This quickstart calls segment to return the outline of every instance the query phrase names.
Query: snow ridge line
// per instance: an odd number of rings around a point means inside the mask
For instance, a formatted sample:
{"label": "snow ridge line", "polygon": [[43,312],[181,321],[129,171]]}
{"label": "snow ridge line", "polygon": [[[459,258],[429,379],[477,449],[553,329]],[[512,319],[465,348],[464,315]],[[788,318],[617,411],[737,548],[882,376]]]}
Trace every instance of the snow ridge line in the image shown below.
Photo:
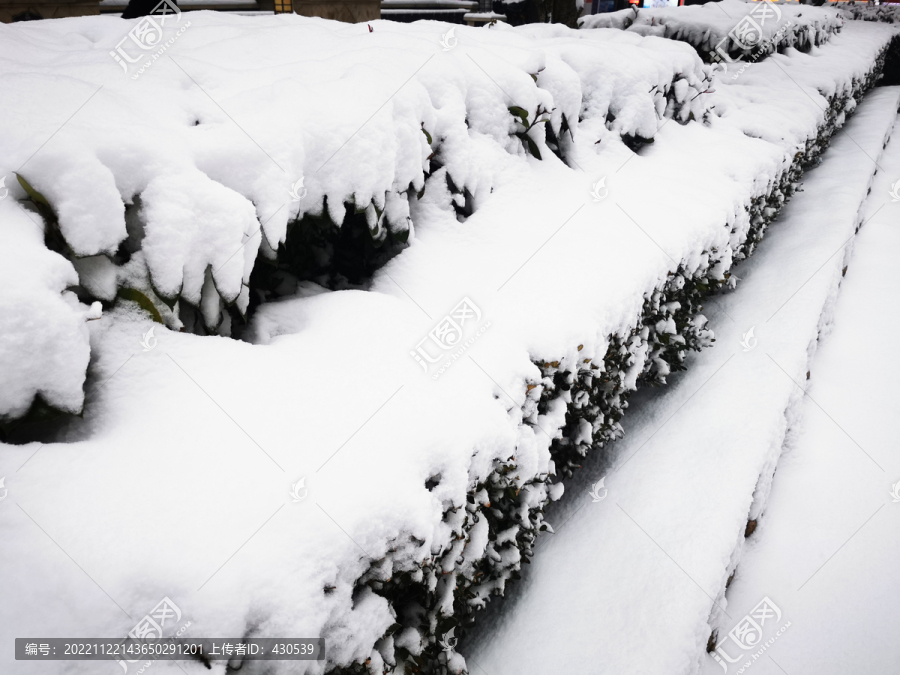
{"label": "snow ridge line", "polygon": [[[391,570],[389,557],[375,562],[357,583],[388,599],[399,619],[376,645],[369,660],[331,671],[342,675],[387,672],[402,661],[419,673],[468,673],[463,657],[455,651],[458,627],[464,631],[474,625],[477,610],[484,608],[491,595],[503,595],[508,580],[520,578],[519,569],[533,555],[538,532],[553,530],[544,519],[544,507],[562,496],[562,481],[553,482],[554,476],[571,477],[588,451],[623,437],[620,421],[638,384],[665,385],[668,373],[682,369],[687,350],[701,351],[715,340],[707,328],[701,301],[723,288],[733,288],[737,280],[730,272],[732,265],[750,256],[783,206],[795,192],[805,168],[818,164],[832,137],[852,111],[851,98],[859,102],[880,77],[889,45],[880,52],[869,72],[842,96],[830,96],[824,122],[773,184],[746,207],[752,225],[736,249],[729,266],[716,250],[704,251],[704,262],[691,274],[681,263],[655,291],[646,295],[643,309],[631,330],[610,336],[610,346],[600,366],[586,359],[579,363],[535,361],[543,376],[540,381],[527,384],[526,399],[522,406],[524,422],[539,431],[538,417],[563,404],[567,423],[551,444],[552,471],[516,487],[514,461],[496,462],[492,473],[470,491],[465,509],[448,509],[442,519],[454,530],[454,545],[425,561],[419,570]],[[469,543],[485,552],[473,559],[465,555]],[[410,628],[419,634],[418,646],[410,643]]]}
{"label": "snow ridge line", "polygon": [[[711,606],[710,615],[711,632],[706,652],[714,655],[718,642],[719,624],[722,618],[721,606],[723,606],[727,590],[734,578],[744,550],[745,542],[756,530],[758,520],[764,512],[771,492],[778,463],[789,439],[796,429],[801,420],[801,411],[805,392],[795,389],[784,413],[786,423],[781,442],[781,451],[759,476],[748,515],[748,520],[745,535],[733,553],[727,571],[728,579]],[[807,347],[807,358],[805,363],[808,381],[811,373],[811,368],[821,337],[832,320],[837,296],[852,257],[856,236],[865,223],[864,218],[869,195],[878,170],[877,166],[897,126],[895,116],[885,136],[873,169],[868,181],[868,188],[857,209],[856,224],[850,239],[843,247],[841,267],[841,276],[835,280],[836,293],[828,298],[820,313],[816,334]]]}

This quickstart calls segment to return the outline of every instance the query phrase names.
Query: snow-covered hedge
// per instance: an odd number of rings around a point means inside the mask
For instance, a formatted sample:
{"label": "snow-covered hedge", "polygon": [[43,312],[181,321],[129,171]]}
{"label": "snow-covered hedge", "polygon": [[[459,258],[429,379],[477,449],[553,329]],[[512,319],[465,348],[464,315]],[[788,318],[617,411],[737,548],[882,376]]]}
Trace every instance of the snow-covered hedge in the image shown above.
{"label": "snow-covered hedge", "polygon": [[[747,230],[734,229],[733,253],[714,250],[698,252],[698,256],[670,273],[667,280],[644,298],[644,307],[631,330],[610,336],[608,349],[602,359],[580,359],[578,351],[557,361],[536,361],[543,378],[529,384],[523,415],[526,422],[537,426],[539,417],[565,409],[565,423],[550,447],[554,472],[536,476],[521,489],[508,478],[517,469],[514,463],[498,463],[493,473],[473,490],[463,516],[454,510],[445,514],[446,521],[453,522],[458,545],[427,564],[415,603],[426,610],[424,619],[416,618],[417,631],[426,635],[421,655],[402,654],[425,672],[455,672],[454,662],[444,654],[443,634],[455,625],[470,626],[491,595],[502,594],[507,581],[519,578],[520,565],[533,555],[538,533],[551,528],[544,520],[544,508],[562,493],[561,478],[573,475],[589,452],[597,452],[623,435],[621,423],[630,395],[641,384],[664,385],[669,374],[682,369],[688,351],[699,351],[715,341],[702,313],[704,298],[738,282],[732,271],[733,265],[751,255],[777,214],[798,187],[805,166],[816,164],[834,132],[845,122],[849,100],[858,100],[874,85],[883,64],[883,56],[878,59],[870,72],[849,90],[831,98],[825,121],[788,168],[746,207]],[[378,585],[377,590],[402,608],[418,578],[405,573],[388,585]],[[434,569],[456,573],[453,612],[450,617]],[[474,565],[461,554],[470,547],[480,550],[484,542],[483,519],[487,519],[488,542],[484,557]]]}
{"label": "snow-covered hedge", "polygon": [[[148,359],[115,375],[137,347],[139,314],[155,318],[184,373],[200,370],[212,395],[279,438],[283,455],[306,465],[323,445],[331,453],[334,431],[315,436],[322,418],[334,426],[354,411],[343,399],[376,390],[392,372],[393,325],[406,320],[404,295],[425,294],[452,273],[475,274],[485,265],[521,263],[503,256],[536,230],[529,218],[563,196],[589,199],[581,170],[632,162],[655,171],[680,172],[688,152],[702,143],[706,181],[734,173],[709,192],[670,173],[657,188],[684,215],[656,234],[674,257],[659,254],[612,206],[576,233],[578,245],[539,265],[543,277],[514,291],[496,330],[515,342],[498,346],[498,381],[526,399],[498,411],[495,398],[450,382],[444,390],[409,384],[418,395],[386,434],[365,440],[372,451],[340,476],[341,503],[363,505],[319,526],[299,519],[254,542],[278,568],[271,580],[239,556],[224,569],[232,592],[193,599],[194,625],[208,634],[325,635],[327,661],[287,663],[302,672],[465,669],[449,631],[471,625],[475,612],[517,575],[544,524],[543,510],[587,451],[617,437],[629,393],[641,382],[660,383],[712,337],[700,312],[704,296],[734,281],[731,265],[749,255],[798,181],[803,163],[813,162],[878,73],[886,27],[844,45],[834,68],[823,73],[805,54],[794,57],[805,90],[778,90],[777,102],[792,110],[753,108],[783,80],[709,86],[714,75],[687,44],[620,31],[571,31],[558,27],[463,29],[451,41],[441,24],[350,26],[292,16],[248,18],[193,13],[173,61],[153,61],[137,82],[123,76],[107,50],[121,39],[123,22],[106,16],[1,28],[0,49],[12,72],[3,85],[23,105],[2,110],[0,171],[21,175],[0,207],[4,247],[22,257],[23,273],[10,276],[20,317],[46,302],[46,320],[5,321],[0,365],[27,363],[3,414],[9,419],[22,414],[37,391],[59,409],[79,410],[89,345],[95,382],[102,382],[101,421],[77,450],[86,465],[108,451],[129,452],[130,472],[147,456],[179,455],[177,479],[188,480],[185,501],[195,508],[205,487],[238,460],[220,431],[227,420],[172,401],[175,366]],[[115,569],[132,606],[177,583],[168,561],[129,558],[140,584]],[[145,513],[137,496],[158,490],[152,471],[124,480],[114,474],[69,511],[102,503],[109,486],[128,485],[130,499],[114,515],[140,507],[148,529],[157,513]],[[78,485],[79,465],[63,445],[46,460],[63,462],[31,480]],[[33,561],[30,524],[15,522],[15,560]],[[67,123],[53,115],[61,87],[86,108]],[[153,446],[133,436],[147,418],[159,422]],[[250,345],[226,338],[248,313]],[[110,566],[127,546],[96,546]],[[361,255],[362,263],[338,269],[339,252]],[[56,321],[38,353],[32,349],[44,324]],[[205,535],[186,521],[182,545]],[[629,151],[656,140],[646,159]],[[31,139],[58,135],[35,153]],[[527,310],[540,302],[540,330]],[[470,282],[485,294],[495,278]],[[201,461],[206,443],[214,446],[214,461]],[[44,354],[63,354],[52,372]],[[349,248],[336,248],[344,231],[352,235]],[[93,630],[112,629],[91,613]],[[453,409],[449,421],[438,415],[443,403]],[[357,286],[374,292],[326,292]],[[286,386],[281,371],[301,374]],[[404,364],[421,375],[403,347]],[[261,55],[249,69],[245,54]],[[34,235],[20,236],[29,219]],[[229,518],[245,517],[232,504]]]}
{"label": "snow-covered hedge", "polygon": [[795,3],[745,2],[738,0],[721,0],[700,5],[666,8],[636,8],[584,16],[579,19],[579,27],[589,29],[608,28],[628,31],[647,36],[652,35],[686,42],[692,45],[705,61],[716,60],[716,52],[728,54],[734,60],[752,56],[756,60],[763,59],[770,54],[792,48],[805,52],[828,41],[831,35],[839,31],[842,25],[841,16],[834,10]]}
{"label": "snow-covered hedge", "polygon": [[900,5],[893,4],[870,5],[867,3],[845,2],[835,2],[828,5],[834,8],[843,16],[845,20],[857,20],[872,21],[888,23],[900,23]]}
{"label": "snow-covered hedge", "polygon": [[[311,279],[329,288],[361,287],[374,270],[404,246],[413,227],[408,200],[422,196],[429,178],[448,185],[461,218],[469,203],[491,193],[494,170],[470,164],[484,143],[492,142],[512,155],[565,156],[574,133],[588,134],[599,145],[621,138],[633,148],[652,141],[657,129],[670,117],[684,123],[706,115],[702,101],[711,76],[690,53],[662,40],[646,46],[638,36],[602,36],[560,28],[515,31],[504,26],[478,33],[469,52],[440,53],[441,24],[422,24],[403,30],[389,23],[369,39],[378,45],[383,71],[403,66],[408,49],[421,53],[422,73],[403,86],[411,94],[393,107],[393,127],[381,129],[384,151],[370,164],[348,164],[332,157],[342,138],[353,137],[344,99],[319,93],[314,82],[298,76],[291,88],[277,91],[268,106],[259,106],[248,92],[272,86],[289,71],[275,68],[265,75],[271,82],[236,84],[234,107],[249,119],[252,139],[272,151],[260,151],[217,107],[197,110],[197,90],[160,89],[167,105],[144,107],[128,97],[135,82],[107,83],[93,106],[103,108],[99,116],[68,125],[66,143],[54,143],[20,167],[4,162],[10,194],[37,221],[43,216],[47,246],[70,261],[57,266],[79,276],[66,282],[85,303],[138,303],[169,328],[203,334],[240,335],[250,309],[295,289],[297,280]],[[48,332],[43,324],[23,322],[10,347],[0,351],[0,365],[12,367],[39,335],[53,353],[79,348],[82,357],[62,360],[48,389],[46,371],[26,375],[0,402],[0,419],[13,420],[25,413],[36,395],[63,412],[80,411],[88,336],[74,338],[69,328]],[[314,43],[335,54],[334,84],[387,100],[391,93],[383,80],[373,82],[360,51],[340,54],[339,47],[320,37]],[[61,27],[30,31],[0,28],[9,34],[8,46],[25,37],[52,43]],[[91,60],[90,70],[99,83],[118,71],[115,61]],[[104,129],[107,118],[143,125],[141,135]],[[50,303],[59,291],[21,282],[37,302]],[[51,318],[61,326],[84,311],[76,305],[58,309]],[[122,32],[122,23],[106,19],[96,25],[111,40]],[[9,82],[11,95],[22,95],[36,84],[23,78]],[[7,157],[22,144],[23,134],[6,134]],[[9,128],[30,129],[34,124],[11,111]],[[72,63],[92,55],[82,47],[72,53]],[[38,237],[28,243],[38,256],[45,248]],[[121,100],[108,95],[112,85],[125,88]],[[319,106],[300,103],[315,90]],[[239,156],[232,153],[235,139],[242,136]],[[72,85],[90,95],[89,84]]]}
{"label": "snow-covered hedge", "polygon": [[[621,423],[631,394],[640,384],[663,385],[671,372],[682,370],[687,351],[708,348],[714,340],[702,312],[704,298],[736,284],[732,266],[752,254],[777,214],[798,187],[805,167],[816,164],[835,131],[841,127],[859,99],[876,83],[884,63],[885,46],[865,75],[829,97],[825,118],[794,159],[739,215],[747,227],[732,227],[731,251],[703,251],[671,272],[665,282],[644,297],[643,308],[632,329],[610,336],[608,349],[602,359],[580,358],[582,346],[556,361],[535,361],[542,378],[527,384],[522,414],[524,422],[538,429],[541,418],[564,412],[565,423],[551,445],[552,470],[521,484],[510,478],[518,470],[514,461],[498,462],[487,479],[474,486],[464,507],[445,511],[444,520],[452,528],[454,544],[449,550],[426,561],[422,569],[411,571],[380,561],[360,580],[391,601],[400,616],[411,617],[411,622],[397,622],[377,648],[389,669],[399,663],[415,672],[458,673],[462,663],[447,643],[446,636],[471,627],[492,594],[502,595],[508,581],[518,579],[521,566],[533,555],[539,533],[553,528],[544,519],[545,506],[562,495],[562,478],[571,476],[589,452],[597,452],[623,435]],[[397,650],[393,638],[412,627],[417,631],[422,651]],[[377,672],[370,663],[341,671],[349,673]],[[531,26],[529,30],[559,33],[558,29]],[[483,557],[472,560],[471,550],[483,551]]]}

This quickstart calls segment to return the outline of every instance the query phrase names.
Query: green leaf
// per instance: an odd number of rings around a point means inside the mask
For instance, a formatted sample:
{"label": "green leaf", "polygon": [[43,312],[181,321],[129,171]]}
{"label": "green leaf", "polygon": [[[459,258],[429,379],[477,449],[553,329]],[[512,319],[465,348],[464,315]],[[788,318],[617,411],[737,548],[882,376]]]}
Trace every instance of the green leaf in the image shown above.
{"label": "green leaf", "polygon": [[164,323],[159,312],[151,300],[143,293],[135,289],[127,288],[123,288],[118,290],[118,296],[125,300],[132,301],[138,304],[144,310],[148,312],[153,320],[161,324]]}
{"label": "green leaf", "polygon": [[520,136],[525,144],[529,152],[535,157],[539,160],[543,160],[542,159],[538,146],[532,138],[526,134],[521,134]]}
{"label": "green leaf", "polygon": [[528,126],[528,112],[524,109],[518,106],[512,106],[508,108],[508,109],[511,114],[520,118],[524,126]]}
{"label": "green leaf", "polygon": [[49,201],[39,192],[31,186],[25,178],[19,174],[16,174],[18,181],[28,195],[34,202],[45,206],[50,207]]}
{"label": "green leaf", "polygon": [[422,131],[426,137],[427,141],[429,145],[430,146],[433,142],[432,136],[430,134],[424,127],[424,123],[423,122]]}

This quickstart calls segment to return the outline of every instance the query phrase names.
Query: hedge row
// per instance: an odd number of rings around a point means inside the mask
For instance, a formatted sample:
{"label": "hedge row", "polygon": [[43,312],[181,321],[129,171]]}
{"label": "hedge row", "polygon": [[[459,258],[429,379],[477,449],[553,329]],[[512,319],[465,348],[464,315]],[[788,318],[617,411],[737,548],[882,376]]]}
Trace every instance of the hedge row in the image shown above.
{"label": "hedge row", "polygon": [[[453,546],[428,556],[421,564],[395,563],[393,554],[374,562],[358,582],[390,601],[398,619],[377,644],[368,660],[330,671],[342,675],[389,672],[395,668],[404,673],[463,673],[464,663],[455,650],[456,639],[472,628],[478,610],[483,608],[492,595],[503,595],[508,580],[518,579],[521,567],[533,554],[539,532],[553,530],[544,519],[544,508],[562,492],[558,482],[574,473],[590,450],[600,451],[624,434],[620,422],[628,406],[628,398],[638,384],[663,385],[671,372],[683,370],[686,354],[709,346],[715,340],[701,313],[704,299],[722,289],[734,287],[736,281],[717,250],[709,250],[699,268],[690,273],[682,264],[653,292],[645,296],[643,310],[630,331],[609,336],[609,347],[601,362],[573,359],[535,362],[542,374],[541,381],[528,384],[523,410],[525,422],[536,426],[538,416],[561,402],[566,406],[566,424],[551,446],[553,470],[517,488],[513,479],[517,468],[512,457],[496,464],[487,479],[471,487],[465,508],[450,508],[442,518],[455,534]],[[788,167],[768,189],[748,206],[751,227],[732,257],[734,264],[751,255],[782,207],[796,191],[805,168],[818,163],[831,138],[848,113],[849,99],[859,100],[875,84],[883,68],[887,48],[881,52],[867,76],[853,83],[850,94],[830,96],[825,120]],[[419,541],[395,542],[396,559],[410,561]],[[472,560],[466,548],[478,549],[486,536],[483,554]]]}
{"label": "hedge row", "polygon": [[[614,12],[589,15],[579,19],[579,27],[588,29],[609,28],[629,31],[645,36],[654,36],[686,42],[695,48],[705,61],[716,60],[716,51],[724,51],[734,60],[742,59],[760,61],[769,55],[790,48],[805,52],[828,41],[832,35],[840,31],[842,20],[839,13],[807,5],[778,4],[774,9],[757,4],[721,0],[713,4],[671,8],[632,8]],[[744,23],[749,20],[754,28],[752,32],[761,29],[762,35],[742,36],[740,41],[735,39]]]}

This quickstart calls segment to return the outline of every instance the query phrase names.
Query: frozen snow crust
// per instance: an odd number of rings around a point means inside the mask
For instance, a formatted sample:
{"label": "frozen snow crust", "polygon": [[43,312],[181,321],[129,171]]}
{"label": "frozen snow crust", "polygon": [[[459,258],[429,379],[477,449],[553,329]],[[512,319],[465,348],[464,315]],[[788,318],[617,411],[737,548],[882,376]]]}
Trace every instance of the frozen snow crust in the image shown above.
{"label": "frozen snow crust", "polygon": [[682,7],[630,9],[584,16],[578,20],[581,28],[611,28],[683,41],[692,45],[705,60],[714,55],[717,47],[734,59],[750,57],[753,53],[758,61],[775,52],[783,53],[788,47],[805,52],[828,41],[833,34],[839,32],[843,23],[842,15],[834,9],[787,3],[769,3],[774,6],[762,20],[754,19],[754,29],[761,29],[761,34],[751,40],[737,41],[731,33],[754,9],[759,10],[761,3],[747,2],[740,0],[723,0],[716,2]]}
{"label": "frozen snow crust", "polygon": [[[354,411],[385,409],[365,428],[372,455],[344,465],[337,488],[363,509],[317,504],[328,517],[268,525],[254,541],[278,572],[264,577],[240,556],[226,561],[214,596],[191,597],[195,629],[205,635],[326,635],[328,661],[287,664],[303,673],[332,668],[376,672],[392,667],[459,672],[466,666],[446,636],[504,588],[530,554],[547,502],[563,493],[554,476],[570,474],[587,450],[618,437],[628,394],[641,382],[662,383],[688,351],[711,343],[700,309],[703,296],[734,282],[731,265],[750,254],[801,176],[877,76],[892,31],[883,26],[864,26],[818,52],[777,56],[807,91],[759,66],[736,83],[723,80],[707,95],[711,74],[687,45],[615,31],[572,31],[554,26],[461,30],[456,49],[440,54],[440,24],[349,26],[294,17],[240,19],[197,12],[174,57],[204,90],[162,60],[134,84],[105,84],[88,118],[74,117],[59,138],[34,156],[29,138],[51,134],[50,103],[18,109],[3,129],[29,129],[28,134],[0,134],[4,154],[32,191],[27,213],[9,198],[0,202],[4,238],[32,226],[18,250],[43,263],[27,266],[25,256],[10,262],[42,276],[14,276],[19,312],[64,293],[66,310],[54,310],[69,327],[47,332],[47,354],[70,345],[82,349],[50,378],[27,345],[44,327],[4,325],[3,364],[29,363],[22,389],[3,404],[7,418],[20,417],[37,391],[58,409],[80,410],[87,343],[78,331],[98,313],[75,299],[104,302],[107,315],[90,327],[98,415],[70,436],[81,443],[48,445],[22,472],[22,503],[52,485],[92,482],[91,503],[71,509],[104,508],[120,475],[107,467],[122,453],[132,465],[154,458],[128,486],[139,495],[153,495],[165,457],[182,462],[192,508],[216,495],[203,485],[210,474],[263,494],[244,471],[230,473],[230,463],[248,451],[234,446],[234,429],[220,413],[170,400],[174,378],[191,372],[266,443],[295,448],[289,469],[307,474],[335,455],[305,449],[336,446],[333,431]],[[641,233],[581,232],[579,246],[597,258],[553,257],[545,275],[506,296],[515,312],[485,302],[499,316],[482,352],[497,382],[455,367],[438,388],[409,383],[402,415],[379,395],[399,368],[390,345],[415,343],[421,323],[408,319],[409,302],[449,275],[521,248],[503,222],[524,226],[541,210],[540,188],[571,197],[581,174],[565,164],[603,175],[633,156],[629,150],[655,138],[647,165],[664,167],[694,142],[703,143],[713,167],[705,178],[732,171],[726,188],[691,195],[662,187],[667,199],[692,216],[658,237],[674,257],[650,247]],[[5,86],[25,101],[42,77],[89,97],[119,67],[93,55],[119,40],[123,22],[102,17],[4,28]],[[290,292],[252,288],[256,266],[290,255],[288,226],[302,230],[310,217],[340,225],[356,215],[373,249],[392,233],[411,245],[373,277],[368,293],[324,290],[354,285],[325,263],[278,269]],[[111,542],[102,565],[88,549],[72,557],[107,569],[104,586],[136,612],[181,589],[173,561],[144,552],[129,577]],[[61,609],[48,624],[47,608],[66,593],[50,584],[22,626],[70,634],[80,620],[93,635],[127,633],[128,621],[107,618],[104,597],[87,617]],[[251,308],[251,289],[260,303],[246,336],[257,345],[156,329],[162,346],[131,366],[138,339],[152,324],[137,307],[173,328],[229,335],[234,321]],[[2,514],[16,547],[0,576],[13,585],[27,563],[46,570],[32,522]],[[352,161],[331,163],[336,148],[380,105],[353,146]],[[304,386],[272,391],[274,373],[292,373]],[[398,81],[381,82],[366,65],[378,57]],[[159,420],[157,440],[133,438],[147,419]],[[231,505],[228,515],[250,533],[260,525]],[[305,176],[304,198],[284,205],[298,174]],[[483,296],[504,279],[467,279]],[[571,283],[592,291],[573,304],[565,296]],[[265,67],[247,69],[245,53],[265,53]],[[194,523],[185,523],[182,546],[202,538]],[[36,448],[3,448],[21,464]],[[536,302],[547,319],[537,325],[526,310]],[[607,209],[603,222],[624,224],[623,217]],[[282,421],[300,413],[303,424],[285,429]],[[438,293],[453,306],[458,285]],[[11,185],[14,198],[26,200],[26,187]],[[317,73],[325,58],[339,73]],[[474,396],[468,377],[484,378]],[[406,367],[421,373],[403,348]],[[124,519],[138,510],[119,504]],[[179,568],[202,556],[185,554]]]}

